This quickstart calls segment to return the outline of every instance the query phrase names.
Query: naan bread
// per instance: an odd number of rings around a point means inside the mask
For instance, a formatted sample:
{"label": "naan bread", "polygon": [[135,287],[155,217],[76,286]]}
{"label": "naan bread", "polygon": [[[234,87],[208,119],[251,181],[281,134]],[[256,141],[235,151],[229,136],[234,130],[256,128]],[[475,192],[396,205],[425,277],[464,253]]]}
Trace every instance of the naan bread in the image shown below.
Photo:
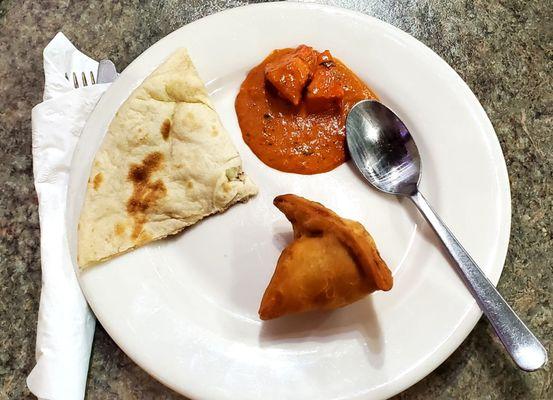
{"label": "naan bread", "polygon": [[182,49],[176,52],[149,76],[144,81],[121,106],[111,123],[93,164],[78,228],[78,263],[82,268],[175,233],[209,215],[223,211],[232,205],[257,193],[257,188],[242,171],[241,159],[213,108],[205,88],[186,50]]}

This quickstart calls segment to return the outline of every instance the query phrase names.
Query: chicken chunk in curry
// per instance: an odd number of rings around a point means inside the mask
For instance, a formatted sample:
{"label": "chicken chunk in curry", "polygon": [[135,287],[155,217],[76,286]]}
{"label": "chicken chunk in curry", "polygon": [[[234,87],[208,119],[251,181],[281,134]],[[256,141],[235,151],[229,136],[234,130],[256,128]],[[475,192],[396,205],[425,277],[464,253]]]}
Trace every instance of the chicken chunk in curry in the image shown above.
{"label": "chicken chunk in curry", "polygon": [[312,48],[302,45],[294,51],[266,64],[265,69],[265,76],[267,81],[271,83],[281,97],[289,101],[294,105],[299,105],[304,88],[312,77],[315,60],[317,59],[316,53]]}

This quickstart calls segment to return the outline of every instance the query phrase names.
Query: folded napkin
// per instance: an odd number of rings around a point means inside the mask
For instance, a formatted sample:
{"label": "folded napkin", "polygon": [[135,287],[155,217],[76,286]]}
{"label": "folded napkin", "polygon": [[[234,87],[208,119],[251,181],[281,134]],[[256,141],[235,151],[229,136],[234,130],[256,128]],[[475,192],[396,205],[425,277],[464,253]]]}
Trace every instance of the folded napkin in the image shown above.
{"label": "folded napkin", "polygon": [[40,399],[55,400],[66,400],[83,399],[85,390],[91,347],[95,325],[95,320],[80,289],[72,264],[66,238],[65,215],[67,187],[72,156],[84,124],[95,105],[110,84],[100,84],[74,89],[72,73],[77,72],[80,78],[80,72],[97,71],[98,63],[77,50],[60,31],[46,47],[43,54],[45,78],[44,101],[32,109],[32,145],[34,180],[39,202],[41,241],[42,286],[37,328],[36,351],[36,364],[27,379],[27,384],[31,392]]}

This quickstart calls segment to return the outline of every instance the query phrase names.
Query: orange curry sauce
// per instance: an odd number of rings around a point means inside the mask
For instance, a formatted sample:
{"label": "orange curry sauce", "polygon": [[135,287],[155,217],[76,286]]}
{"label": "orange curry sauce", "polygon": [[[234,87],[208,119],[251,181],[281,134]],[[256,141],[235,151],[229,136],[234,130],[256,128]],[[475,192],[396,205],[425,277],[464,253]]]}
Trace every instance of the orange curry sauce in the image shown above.
{"label": "orange curry sauce", "polygon": [[345,140],[345,120],[350,109],[357,102],[363,99],[377,99],[376,95],[351,71],[327,51],[321,53],[304,44],[295,49],[287,49],[275,50],[260,64],[251,70],[242,84],[235,102],[235,107],[244,140],[256,155],[267,165],[282,171],[303,174],[314,174],[329,171],[343,163],[348,158]]}

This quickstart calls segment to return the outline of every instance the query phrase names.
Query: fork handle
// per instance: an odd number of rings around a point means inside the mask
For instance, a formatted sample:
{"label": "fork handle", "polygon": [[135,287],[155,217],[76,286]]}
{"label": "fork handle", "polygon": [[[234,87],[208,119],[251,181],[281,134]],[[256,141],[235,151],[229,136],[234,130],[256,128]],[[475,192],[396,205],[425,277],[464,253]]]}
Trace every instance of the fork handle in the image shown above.
{"label": "fork handle", "polygon": [[457,272],[463,280],[496,332],[507,351],[518,366],[525,371],[533,371],[542,367],[547,361],[547,352],[538,340],[520,319],[502,297],[468,253],[434,211],[420,192],[418,192],[409,197],[426,219],[449,252],[455,262]]}
{"label": "fork handle", "polygon": [[117,79],[118,75],[114,63],[108,59],[104,59],[99,62],[97,74],[97,80],[99,84],[104,83],[109,83],[113,82]]}

